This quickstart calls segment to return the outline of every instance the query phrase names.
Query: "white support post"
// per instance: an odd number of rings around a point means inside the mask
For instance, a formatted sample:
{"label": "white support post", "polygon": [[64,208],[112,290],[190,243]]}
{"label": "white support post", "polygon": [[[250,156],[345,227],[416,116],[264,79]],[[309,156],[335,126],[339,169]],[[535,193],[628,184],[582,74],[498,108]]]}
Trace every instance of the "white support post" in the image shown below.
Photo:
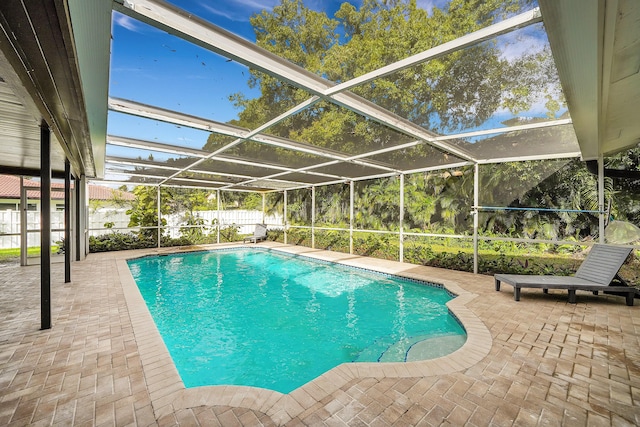
{"label": "white support post", "polygon": [[265,212],[266,208],[266,195],[264,192],[262,195],[262,223],[265,224],[266,218]]}
{"label": "white support post", "polygon": [[20,176],[20,237],[21,241],[20,248],[20,266],[27,266],[28,233],[27,232],[28,228],[27,209],[27,190],[24,186],[24,177]]}
{"label": "white support post", "polygon": [[598,199],[599,221],[599,243],[605,243],[605,226],[606,220],[604,186],[604,159],[601,153],[598,158]]}
{"label": "white support post", "polygon": [[[73,260],[78,261],[79,255],[78,232],[78,205],[77,198],[78,194],[75,187],[71,194],[71,232],[72,236],[71,239],[72,243],[70,246],[72,253]],[[74,177],[72,182],[74,186],[78,186],[77,185],[78,180]]]}
{"label": "white support post", "polygon": [[158,185],[157,190],[157,239],[158,239],[157,243],[157,247],[161,249],[161,189],[160,185]]}
{"label": "white support post", "polygon": [[221,208],[221,202],[220,195],[221,197],[221,192],[220,190],[216,190],[217,208],[217,235],[216,240],[219,245],[220,241],[220,236],[221,222],[220,224],[221,218],[220,212]]}
{"label": "white support post", "polygon": [[404,246],[403,248],[404,236],[403,230],[404,222],[404,188],[405,178],[404,174],[400,174],[399,178],[400,184],[399,190],[400,194],[399,209],[400,210],[399,215],[399,262],[404,262]]}
{"label": "white support post", "polygon": [[349,254],[353,254],[353,240],[354,218],[354,181],[350,181],[350,203],[349,226]]}
{"label": "white support post", "polygon": [[78,227],[78,247],[79,255],[75,256],[77,261],[83,260],[89,252],[89,208],[88,210],[89,197],[87,179],[85,175],[81,175],[79,180],[76,181],[78,188],[78,211],[77,215],[79,216]]}
{"label": "white support post", "polygon": [[288,212],[287,211],[287,205],[288,201],[287,196],[288,195],[287,190],[284,190],[284,198],[283,219],[283,225],[284,235],[283,240],[284,238],[284,244],[287,244],[287,226],[288,222],[287,217]]}
{"label": "white support post", "polygon": [[314,185],[312,188],[312,204],[311,235],[311,245],[312,249],[315,249],[315,205],[316,189]]}
{"label": "white support post", "polygon": [[479,212],[478,208],[479,204],[479,166],[477,162],[474,166],[474,204],[472,212],[473,218],[473,246],[474,250],[473,257],[473,268],[474,274],[478,274],[478,238]]}

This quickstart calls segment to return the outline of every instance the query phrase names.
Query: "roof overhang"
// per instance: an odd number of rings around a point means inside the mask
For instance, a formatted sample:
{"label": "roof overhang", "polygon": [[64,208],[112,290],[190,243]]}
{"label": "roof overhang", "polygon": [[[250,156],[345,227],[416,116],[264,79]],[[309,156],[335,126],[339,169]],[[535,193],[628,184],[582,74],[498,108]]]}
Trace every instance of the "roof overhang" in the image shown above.
{"label": "roof overhang", "polygon": [[640,98],[640,3],[636,0],[602,0],[586,2],[582,0],[539,0],[548,36],[562,86],[566,97],[583,158],[587,160],[596,159],[601,155],[609,155],[633,147],[640,142],[640,122],[637,111]]}
{"label": "roof overhang", "polygon": [[64,170],[65,157],[70,160],[73,173],[77,176],[99,177],[104,165],[106,130],[111,14],[111,2],[98,0],[35,0],[27,2],[0,2],[0,78],[4,96],[0,101],[0,112],[19,115],[20,121],[12,124],[12,131],[1,133],[4,139],[0,151],[3,166],[10,168],[38,169],[40,156],[40,125],[43,121],[48,124],[57,143],[52,144],[52,170]]}

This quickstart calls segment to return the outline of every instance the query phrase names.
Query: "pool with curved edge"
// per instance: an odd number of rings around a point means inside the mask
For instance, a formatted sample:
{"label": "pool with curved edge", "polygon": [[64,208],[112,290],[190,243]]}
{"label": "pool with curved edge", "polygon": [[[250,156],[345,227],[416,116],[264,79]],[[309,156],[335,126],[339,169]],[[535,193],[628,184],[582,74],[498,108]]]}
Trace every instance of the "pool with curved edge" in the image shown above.
{"label": "pool with curved edge", "polygon": [[343,362],[376,362],[424,360],[449,354],[463,345],[466,338],[464,330],[444,304],[454,297],[440,286],[425,283],[264,249],[233,249],[146,257],[128,260],[129,267],[186,387],[209,385],[248,385],[287,393]]}

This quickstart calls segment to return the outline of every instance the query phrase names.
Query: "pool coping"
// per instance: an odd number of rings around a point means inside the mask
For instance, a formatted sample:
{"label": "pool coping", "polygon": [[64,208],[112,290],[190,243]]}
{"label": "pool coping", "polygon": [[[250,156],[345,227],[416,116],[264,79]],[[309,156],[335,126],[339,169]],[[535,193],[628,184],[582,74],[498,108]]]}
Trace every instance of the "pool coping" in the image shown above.
{"label": "pool coping", "polygon": [[[487,327],[466,305],[478,295],[465,290],[454,281],[430,278],[426,268],[417,265],[271,242],[263,242],[256,244],[237,243],[138,250],[115,253],[118,275],[123,291],[139,352],[145,378],[155,414],[157,419],[181,409],[215,405],[241,407],[266,413],[276,424],[283,424],[299,415],[355,378],[396,378],[425,377],[451,373],[470,368],[488,355],[492,345],[492,337]],[[256,247],[272,249],[295,255],[302,255],[316,259],[442,285],[450,292],[457,296],[446,304],[448,308],[463,326],[467,334],[467,339],[463,346],[449,355],[429,360],[406,362],[371,362],[343,363],[287,394],[271,390],[245,386],[210,386],[190,388],[185,387],[128,267],[127,260],[143,256],[203,250],[210,250],[242,247]]]}

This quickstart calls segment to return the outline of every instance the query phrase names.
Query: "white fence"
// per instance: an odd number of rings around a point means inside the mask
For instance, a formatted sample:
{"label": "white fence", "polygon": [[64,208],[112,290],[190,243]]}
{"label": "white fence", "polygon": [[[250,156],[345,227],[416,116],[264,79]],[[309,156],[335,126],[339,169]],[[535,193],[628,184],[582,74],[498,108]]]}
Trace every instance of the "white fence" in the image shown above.
{"label": "white fence", "polygon": [[[205,226],[214,226],[219,222],[221,228],[235,225],[239,227],[239,234],[250,234],[254,232],[255,224],[260,223],[265,223],[273,228],[282,227],[283,221],[282,215],[263,215],[262,211],[248,210],[226,210],[214,211],[198,211],[194,212],[194,216],[203,220]],[[170,236],[174,238],[180,236],[179,226],[184,226],[186,223],[186,218],[184,214],[176,214],[163,217],[167,220],[167,225],[174,228],[170,228]]]}
{"label": "white fence", "polygon": [[[238,226],[240,234],[252,234],[256,223],[265,223],[272,228],[282,227],[283,221],[282,215],[263,215],[262,211],[248,210],[227,210],[219,211],[194,211],[194,216],[202,219],[206,228],[212,229],[219,222],[222,228],[234,225]],[[95,237],[115,230],[123,232],[139,230],[136,228],[128,228],[129,217],[126,213],[126,209],[112,209],[108,208],[89,213],[89,234]],[[20,248],[20,212],[13,210],[0,211],[0,249],[15,248]],[[173,238],[180,237],[180,228],[186,224],[186,214],[175,214],[162,217],[167,221],[168,234]],[[53,211],[51,215],[52,230],[60,230],[52,232],[52,243],[62,240],[64,233],[64,211]],[[28,211],[27,216],[28,230],[40,230],[40,211]],[[40,232],[28,232],[28,247],[40,247]],[[112,227],[105,227],[106,223]]]}
{"label": "white fence", "polygon": [[[194,217],[202,219],[204,228],[213,228],[218,222],[222,228],[234,225],[239,226],[239,233],[244,234],[253,234],[255,223],[265,223],[272,227],[281,227],[283,223],[282,215],[263,215],[262,211],[250,210],[223,210],[219,211],[213,210],[211,211],[196,211],[193,213]],[[128,228],[129,217],[124,210],[114,210],[103,210],[90,214],[90,235],[95,236],[107,233],[113,230],[136,230],[139,228]],[[170,237],[175,238],[180,237],[180,228],[186,226],[187,222],[187,217],[185,213],[177,213],[179,214],[166,215],[162,217],[168,222],[165,227],[168,231]],[[111,228],[104,226],[108,223],[113,224]]]}
{"label": "white fence", "polygon": [[[0,211],[0,249],[15,248],[20,248],[20,212],[15,210]],[[27,233],[27,247],[40,247],[40,211],[27,211],[27,230],[37,230]],[[51,214],[52,244],[58,241],[61,241],[64,235],[64,212],[60,211],[53,211]]]}

